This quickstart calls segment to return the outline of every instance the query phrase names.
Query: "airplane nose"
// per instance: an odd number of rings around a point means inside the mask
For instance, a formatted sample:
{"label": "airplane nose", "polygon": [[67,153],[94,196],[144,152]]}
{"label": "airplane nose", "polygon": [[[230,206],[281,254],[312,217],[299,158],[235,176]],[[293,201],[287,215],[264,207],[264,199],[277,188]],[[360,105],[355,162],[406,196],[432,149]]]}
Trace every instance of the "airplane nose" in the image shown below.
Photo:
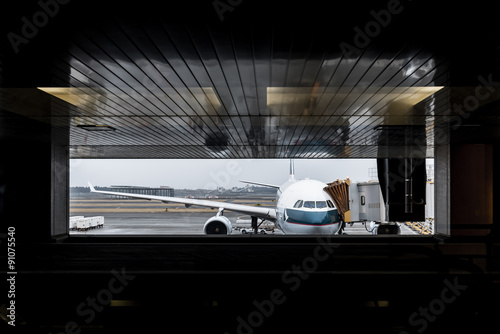
{"label": "airplane nose", "polygon": [[286,209],[286,221],[293,224],[311,225],[316,226],[328,225],[338,222],[338,215],[337,210],[321,211],[313,211],[290,209]]}
{"label": "airplane nose", "polygon": [[320,212],[313,215],[311,215],[312,219],[313,219],[312,223],[319,225],[328,222],[328,217],[327,213]]}

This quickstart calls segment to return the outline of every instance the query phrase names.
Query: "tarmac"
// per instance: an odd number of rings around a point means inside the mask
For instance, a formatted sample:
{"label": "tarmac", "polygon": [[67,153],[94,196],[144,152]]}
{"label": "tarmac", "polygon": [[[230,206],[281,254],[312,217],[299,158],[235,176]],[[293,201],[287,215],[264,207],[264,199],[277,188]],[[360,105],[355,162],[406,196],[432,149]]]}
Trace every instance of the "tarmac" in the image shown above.
{"label": "tarmac", "polygon": [[[70,216],[83,216],[87,217],[104,216],[104,227],[82,231],[70,231],[70,235],[203,235],[203,227],[206,221],[217,213],[217,208],[197,208],[193,207],[187,208],[182,205],[138,200],[122,200],[110,199],[108,200],[71,200]],[[249,223],[236,224],[238,218],[249,221],[250,217],[225,210],[224,215],[230,220],[233,226],[232,235],[242,235],[240,227],[249,228]],[[344,232],[348,235],[371,235],[369,224],[359,223],[347,224]],[[230,199],[234,203],[270,207],[274,207],[274,202],[270,199]],[[401,224],[402,234],[407,235],[420,235],[405,224]],[[279,229],[265,231],[269,235],[284,235]]]}

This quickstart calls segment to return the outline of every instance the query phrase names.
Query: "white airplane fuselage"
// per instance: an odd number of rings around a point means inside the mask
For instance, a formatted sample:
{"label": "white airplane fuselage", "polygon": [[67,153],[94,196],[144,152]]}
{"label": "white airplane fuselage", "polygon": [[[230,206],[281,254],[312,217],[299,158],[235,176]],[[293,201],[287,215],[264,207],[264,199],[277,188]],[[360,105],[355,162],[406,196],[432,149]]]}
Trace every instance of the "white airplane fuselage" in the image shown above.
{"label": "white airplane fuselage", "polygon": [[276,220],[275,224],[282,230],[284,234],[335,234],[339,231],[340,225],[340,220],[338,212],[329,195],[323,190],[328,184],[315,180],[297,180],[291,179],[278,189],[276,197]]}

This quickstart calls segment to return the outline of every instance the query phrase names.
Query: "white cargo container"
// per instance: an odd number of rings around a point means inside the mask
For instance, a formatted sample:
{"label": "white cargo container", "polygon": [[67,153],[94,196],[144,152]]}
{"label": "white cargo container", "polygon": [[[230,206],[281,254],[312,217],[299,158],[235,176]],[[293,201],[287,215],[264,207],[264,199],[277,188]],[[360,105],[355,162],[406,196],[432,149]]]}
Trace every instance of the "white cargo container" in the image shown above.
{"label": "white cargo container", "polygon": [[97,226],[98,228],[102,228],[104,225],[104,216],[97,216],[93,218],[96,218],[97,222]]}
{"label": "white cargo container", "polygon": [[80,219],[84,218],[84,216],[71,216],[69,220],[69,229],[72,230],[77,229],[77,221]]}
{"label": "white cargo container", "polygon": [[104,225],[104,216],[87,217],[81,216],[72,216],[74,217],[70,217],[70,229],[75,229],[79,231],[97,228],[102,228]]}
{"label": "white cargo container", "polygon": [[98,219],[95,218],[97,217],[89,217],[89,219],[90,223],[89,228],[97,228],[98,226]]}
{"label": "white cargo container", "polygon": [[80,230],[85,230],[89,229],[90,225],[91,218],[81,218],[77,220],[77,230],[82,231]]}
{"label": "white cargo container", "polygon": [[76,228],[78,231],[87,230],[89,228],[88,225],[88,220],[85,218],[79,218],[81,219],[77,219],[76,224]]}

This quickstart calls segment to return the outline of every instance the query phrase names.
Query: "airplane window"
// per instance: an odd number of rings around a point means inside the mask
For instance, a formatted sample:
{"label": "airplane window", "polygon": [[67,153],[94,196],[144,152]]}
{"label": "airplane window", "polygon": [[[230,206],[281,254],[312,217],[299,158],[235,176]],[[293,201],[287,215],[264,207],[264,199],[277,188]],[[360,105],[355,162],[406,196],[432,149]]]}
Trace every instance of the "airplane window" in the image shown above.
{"label": "airplane window", "polygon": [[329,200],[327,201],[328,207],[333,208],[334,208],[334,207],[333,203]]}
{"label": "airplane window", "polygon": [[316,208],[326,208],[327,206],[327,205],[326,201],[317,201],[316,204]]}
{"label": "airplane window", "polygon": [[307,208],[315,208],[315,201],[305,201],[304,203],[304,207]]}
{"label": "airplane window", "polygon": [[298,208],[302,207],[303,201],[304,200],[299,200],[294,204],[294,208]]}

